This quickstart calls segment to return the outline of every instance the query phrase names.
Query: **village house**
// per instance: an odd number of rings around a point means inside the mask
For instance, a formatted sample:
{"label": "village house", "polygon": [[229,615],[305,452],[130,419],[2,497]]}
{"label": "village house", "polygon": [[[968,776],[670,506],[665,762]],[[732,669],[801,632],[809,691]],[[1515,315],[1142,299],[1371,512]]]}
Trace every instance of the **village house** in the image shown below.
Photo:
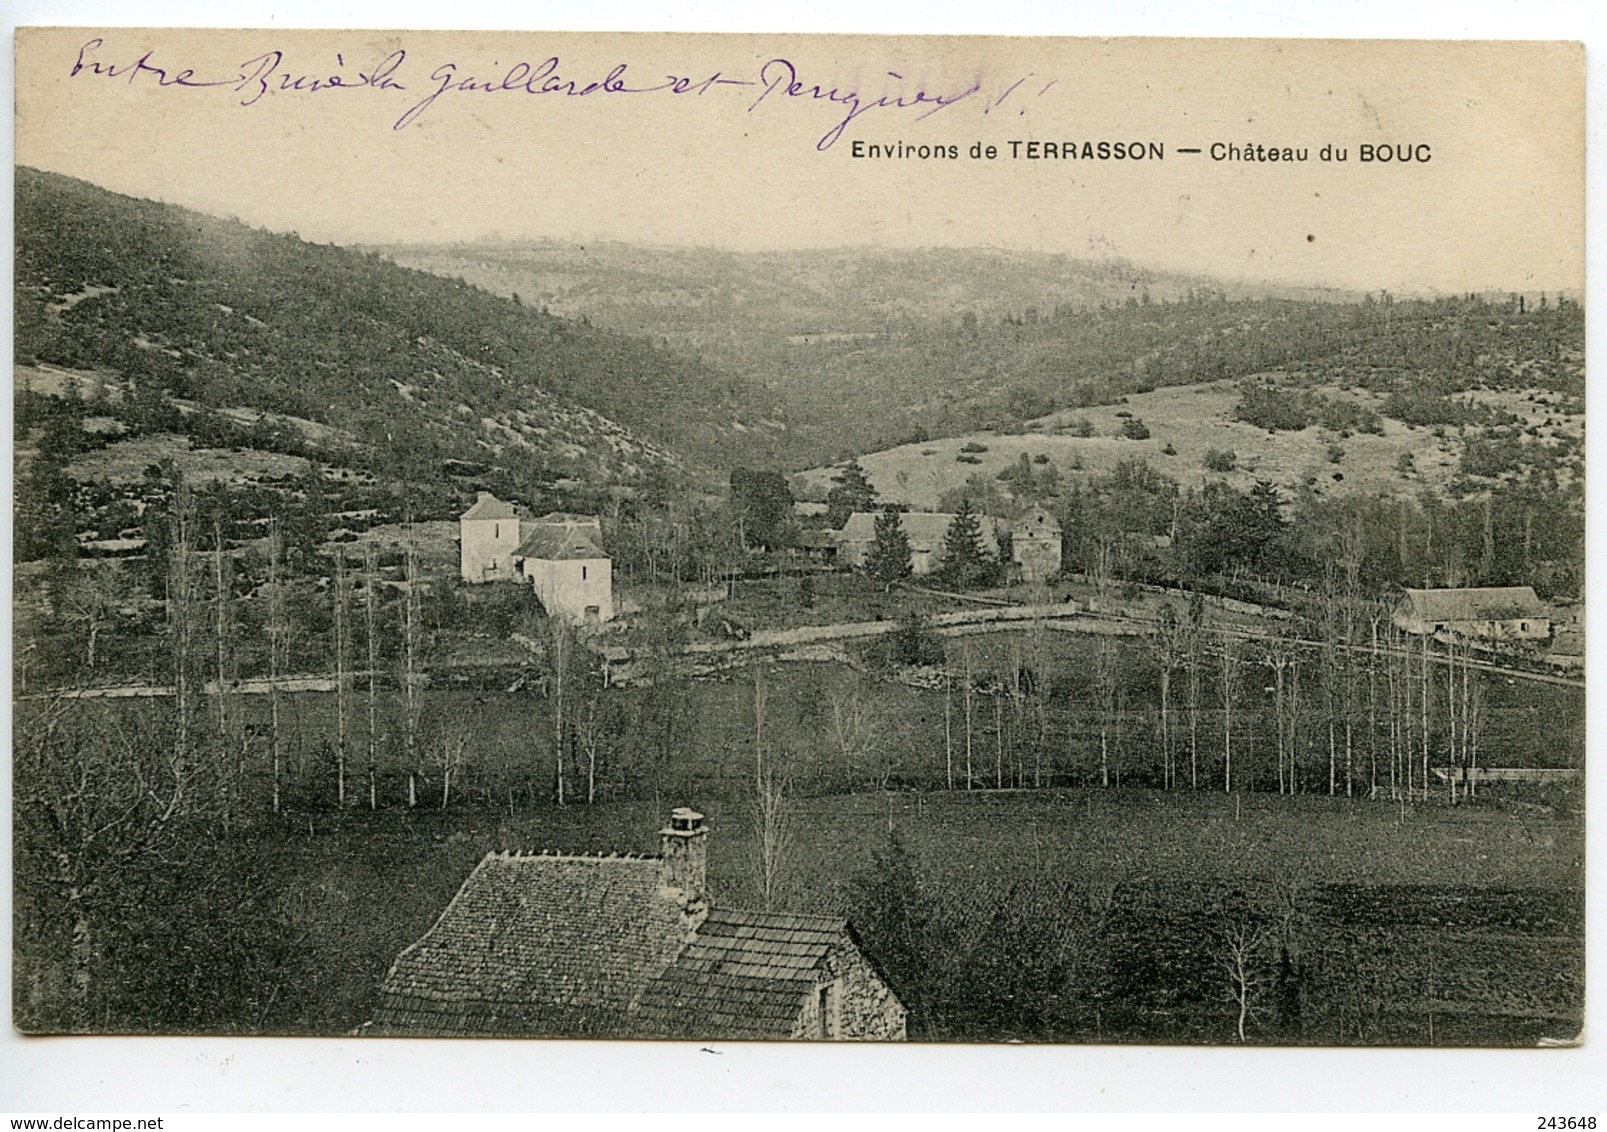
{"label": "village house", "polygon": [[1394,623],[1408,633],[1430,635],[1446,632],[1460,636],[1497,640],[1543,640],[1549,638],[1551,625],[1549,614],[1531,586],[1470,588],[1406,589],[1394,613]]}
{"label": "village house", "polygon": [[682,1038],[704,1040],[801,1039],[830,1040],[904,1040],[906,1011],[861,947],[850,924],[840,917],[730,910],[713,907],[706,885],[708,829],[702,814],[680,807],[671,813],[658,856],[489,853],[477,866],[428,932],[400,954],[384,980],[373,1020],[361,1032],[404,1036],[502,1036]]}
{"label": "village house", "polygon": [[601,522],[595,517],[552,512],[538,519],[522,519],[514,507],[488,492],[480,492],[477,501],[460,518],[460,573],[465,582],[477,583],[521,579],[529,583],[547,612],[580,624],[611,620],[616,612],[613,598],[611,560],[601,546]]}

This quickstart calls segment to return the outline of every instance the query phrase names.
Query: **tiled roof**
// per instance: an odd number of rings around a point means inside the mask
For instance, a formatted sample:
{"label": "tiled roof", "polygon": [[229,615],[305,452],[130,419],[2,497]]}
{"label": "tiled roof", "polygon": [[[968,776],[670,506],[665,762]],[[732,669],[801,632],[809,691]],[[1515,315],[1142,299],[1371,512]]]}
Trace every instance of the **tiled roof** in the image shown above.
{"label": "tiled roof", "polygon": [[654,1036],[740,1039],[790,1037],[806,999],[821,980],[828,954],[849,940],[846,920],[822,916],[711,910],[684,952],[644,990],[636,1010],[637,1033]]}
{"label": "tiled roof", "polygon": [[[900,516],[900,524],[913,552],[934,552],[941,549],[950,526],[956,516],[952,513],[902,512]],[[842,529],[841,541],[870,543],[875,541],[875,522],[880,512],[856,512],[851,515]],[[977,516],[983,548],[991,553],[997,550],[993,519],[986,516]]]}
{"label": "tiled roof", "polygon": [[596,541],[591,527],[537,523],[521,543],[513,556],[546,560],[588,560],[605,559],[609,557]]}
{"label": "tiled roof", "polygon": [[510,519],[516,517],[514,506],[499,499],[491,493],[482,492],[475,503],[460,518],[464,520],[479,520]]}
{"label": "tiled roof", "polygon": [[1412,615],[1424,621],[1441,622],[1508,620],[1514,618],[1543,618],[1547,613],[1531,586],[1438,589],[1405,589],[1406,605]]}
{"label": "tiled roof", "polygon": [[627,1014],[636,993],[672,960],[686,941],[687,927],[678,893],[662,887],[658,858],[492,854],[483,859],[427,934],[401,954],[384,981],[374,1021],[377,1031],[437,1034],[619,1034],[628,1031]]}

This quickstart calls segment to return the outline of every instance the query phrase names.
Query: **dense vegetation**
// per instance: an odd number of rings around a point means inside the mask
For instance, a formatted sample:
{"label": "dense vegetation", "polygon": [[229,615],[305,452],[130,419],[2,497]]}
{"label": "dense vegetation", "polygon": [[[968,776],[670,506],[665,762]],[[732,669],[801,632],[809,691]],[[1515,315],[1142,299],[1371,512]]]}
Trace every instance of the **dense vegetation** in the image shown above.
{"label": "dense vegetation", "polygon": [[134,394],[158,392],[216,409],[243,406],[332,426],[385,470],[412,478],[438,477],[445,460],[514,464],[532,486],[568,475],[594,481],[636,482],[670,462],[669,454],[640,439],[683,448],[708,447],[729,427],[730,388],[704,368],[668,356],[641,342],[499,299],[462,283],[396,267],[380,259],[150,202],[120,197],[65,177],[17,170],[15,356],[72,368],[109,370]]}
{"label": "dense vegetation", "polygon": [[[1467,295],[1432,300],[1225,289],[1215,282],[1163,275],[1125,264],[1097,264],[1053,256],[957,251],[749,254],[548,245],[386,248],[399,261],[467,278],[491,290],[567,310],[583,309],[599,324],[647,337],[752,381],[747,395],[763,395],[766,416],[786,425],[785,433],[770,431],[748,457],[806,467],[901,443],[989,428],[1011,430],[1054,410],[1103,403],[1142,390],[1284,371],[1299,384],[1357,386],[1396,396],[1387,415],[1409,422],[1454,423],[1453,395],[1475,389],[1543,388],[1582,399],[1583,311],[1566,297]],[[1298,428],[1301,420],[1354,431],[1374,431],[1378,418],[1318,393],[1285,394],[1280,405],[1258,405],[1251,386],[1246,411],[1269,427]]]}

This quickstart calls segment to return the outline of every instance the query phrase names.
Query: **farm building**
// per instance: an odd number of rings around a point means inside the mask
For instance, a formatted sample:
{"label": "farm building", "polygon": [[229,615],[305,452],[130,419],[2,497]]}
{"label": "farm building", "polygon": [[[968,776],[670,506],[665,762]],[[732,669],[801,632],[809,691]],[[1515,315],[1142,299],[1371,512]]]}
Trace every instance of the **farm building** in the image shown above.
{"label": "farm building", "polygon": [[609,1037],[724,1039],[903,1040],[906,1010],[861,949],[848,921],[834,917],[715,909],[706,890],[707,828],[702,815],[683,807],[672,812],[658,856],[489,853],[477,866],[427,934],[400,954],[384,981],[375,1017],[365,1032],[387,1035]]}
{"label": "farm building", "polygon": [[1447,632],[1462,636],[1499,640],[1544,640],[1550,635],[1550,615],[1530,586],[1428,589],[1406,589],[1394,615],[1394,623],[1407,632],[1422,635]]}
{"label": "farm building", "polygon": [[552,513],[537,519],[522,519],[514,506],[482,491],[474,504],[460,516],[460,573],[464,581],[475,583],[528,580],[547,612],[577,622],[608,621],[615,616],[610,558],[601,546],[601,526],[597,517]]}
{"label": "farm building", "polygon": [[[918,576],[932,573],[940,564],[946,534],[955,517],[952,513],[903,512],[900,516],[901,527],[910,545],[913,573]],[[847,520],[837,538],[838,562],[857,568],[862,566],[876,540],[875,525],[879,512],[855,512]],[[998,555],[998,543],[994,519],[978,515],[982,546],[989,555]]]}
{"label": "farm building", "polygon": [[612,590],[611,559],[601,547],[601,526],[597,517],[552,513],[524,525],[525,536],[513,555],[514,564],[531,583],[545,610],[551,615],[562,616],[574,622],[610,621],[615,614]]}

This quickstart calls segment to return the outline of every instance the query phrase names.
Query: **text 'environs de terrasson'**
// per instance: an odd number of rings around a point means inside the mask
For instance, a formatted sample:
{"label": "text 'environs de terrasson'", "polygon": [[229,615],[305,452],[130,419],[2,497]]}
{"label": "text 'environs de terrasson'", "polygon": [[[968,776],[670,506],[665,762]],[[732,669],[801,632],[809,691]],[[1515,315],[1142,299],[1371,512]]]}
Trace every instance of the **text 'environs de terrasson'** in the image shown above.
{"label": "text 'environs de terrasson'", "polygon": [[[967,150],[955,143],[882,143],[854,140],[850,147],[850,158],[865,159],[959,160],[963,152],[972,159],[1115,161],[1158,161],[1166,158],[1166,144],[1156,141],[1059,141],[1011,140],[998,144],[972,143]],[[1311,161],[1312,147],[1214,142],[1203,153],[1216,162],[1295,163]],[[1362,143],[1356,146],[1357,159],[1363,163],[1426,163],[1432,160],[1432,147],[1426,143]],[[1349,146],[1323,145],[1318,152],[1318,159],[1325,162],[1350,160]],[[1177,147],[1175,154],[1201,154],[1201,148]]]}

